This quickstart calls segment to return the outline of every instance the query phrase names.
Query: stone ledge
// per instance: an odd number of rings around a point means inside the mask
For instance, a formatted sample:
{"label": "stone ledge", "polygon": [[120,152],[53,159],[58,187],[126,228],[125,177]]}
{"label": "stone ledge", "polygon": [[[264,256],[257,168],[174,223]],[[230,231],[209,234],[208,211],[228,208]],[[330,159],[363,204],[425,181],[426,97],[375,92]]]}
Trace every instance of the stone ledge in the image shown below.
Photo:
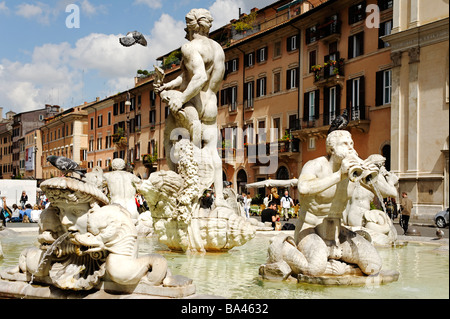
{"label": "stone ledge", "polygon": [[316,284],[328,286],[369,286],[385,284],[397,281],[399,277],[399,272],[392,270],[382,270],[378,275],[362,276],[353,275],[337,276],[319,276],[315,277],[299,274],[297,278],[298,283],[303,283]]}

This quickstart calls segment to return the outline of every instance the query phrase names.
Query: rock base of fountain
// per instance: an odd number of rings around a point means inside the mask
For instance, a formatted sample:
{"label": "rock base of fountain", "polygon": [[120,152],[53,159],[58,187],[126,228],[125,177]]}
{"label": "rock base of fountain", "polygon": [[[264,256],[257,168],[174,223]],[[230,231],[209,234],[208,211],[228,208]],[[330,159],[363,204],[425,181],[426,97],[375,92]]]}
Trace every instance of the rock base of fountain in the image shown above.
{"label": "rock base of fountain", "polygon": [[399,277],[399,272],[392,270],[382,270],[379,274],[366,276],[362,275],[355,275],[333,276],[309,276],[301,274],[298,275],[297,278],[298,283],[305,283],[322,285],[327,286],[365,286],[378,285],[385,284],[397,281]]}
{"label": "rock base of fountain", "polygon": [[49,284],[34,283],[30,285],[31,277],[24,274],[9,274],[2,272],[0,282],[0,298],[60,299],[108,299],[112,298],[123,299],[155,299],[192,298],[196,296],[196,288],[191,279],[181,276],[173,276],[170,281],[162,285],[156,286],[149,285],[142,282],[136,285],[120,285],[114,282],[105,280],[95,288],[88,291],[81,291],[65,290],[57,288]]}

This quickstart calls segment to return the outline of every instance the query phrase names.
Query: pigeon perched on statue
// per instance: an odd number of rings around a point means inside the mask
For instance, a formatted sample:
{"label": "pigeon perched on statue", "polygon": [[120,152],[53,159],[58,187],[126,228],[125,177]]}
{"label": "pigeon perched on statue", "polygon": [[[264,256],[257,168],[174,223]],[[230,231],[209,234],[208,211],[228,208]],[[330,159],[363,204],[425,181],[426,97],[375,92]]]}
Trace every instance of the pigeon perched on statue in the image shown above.
{"label": "pigeon perched on statue", "polygon": [[119,40],[119,41],[123,46],[128,47],[132,46],[137,43],[142,45],[143,46],[147,46],[147,42],[145,38],[141,33],[137,31],[132,31],[134,32],[129,32],[125,37],[121,37]]}
{"label": "pigeon perched on statue", "polygon": [[333,120],[329,129],[328,134],[336,130],[343,130],[347,127],[348,123],[348,113],[346,108],[341,115],[339,115]]}
{"label": "pigeon perched on statue", "polygon": [[87,173],[86,169],[80,167],[76,162],[71,159],[65,157],[57,156],[49,156],[48,158],[47,156],[47,161],[51,163],[52,165],[62,172],[65,176],[69,173],[76,173],[83,177],[85,177],[86,171]]}

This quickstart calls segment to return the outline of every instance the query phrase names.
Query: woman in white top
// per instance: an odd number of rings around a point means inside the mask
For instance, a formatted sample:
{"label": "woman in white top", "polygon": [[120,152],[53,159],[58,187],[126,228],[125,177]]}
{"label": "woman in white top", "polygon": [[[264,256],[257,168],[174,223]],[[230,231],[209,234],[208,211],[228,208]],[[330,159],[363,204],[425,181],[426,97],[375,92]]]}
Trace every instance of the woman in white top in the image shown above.
{"label": "woman in white top", "polygon": [[42,211],[39,207],[38,205],[34,205],[33,210],[31,212],[31,221],[35,223],[39,222],[41,213]]}

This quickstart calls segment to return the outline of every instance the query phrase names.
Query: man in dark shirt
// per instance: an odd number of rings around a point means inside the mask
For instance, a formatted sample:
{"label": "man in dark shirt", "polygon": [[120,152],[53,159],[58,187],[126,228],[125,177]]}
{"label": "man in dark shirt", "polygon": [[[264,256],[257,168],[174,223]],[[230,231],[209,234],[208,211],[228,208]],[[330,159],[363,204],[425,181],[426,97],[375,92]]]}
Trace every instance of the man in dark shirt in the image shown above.
{"label": "man in dark shirt", "polygon": [[267,222],[271,222],[272,224],[272,226],[275,230],[276,215],[278,214],[277,209],[276,211],[277,206],[276,202],[272,201],[268,204],[268,208],[264,209],[261,214],[261,220],[263,223]]}

